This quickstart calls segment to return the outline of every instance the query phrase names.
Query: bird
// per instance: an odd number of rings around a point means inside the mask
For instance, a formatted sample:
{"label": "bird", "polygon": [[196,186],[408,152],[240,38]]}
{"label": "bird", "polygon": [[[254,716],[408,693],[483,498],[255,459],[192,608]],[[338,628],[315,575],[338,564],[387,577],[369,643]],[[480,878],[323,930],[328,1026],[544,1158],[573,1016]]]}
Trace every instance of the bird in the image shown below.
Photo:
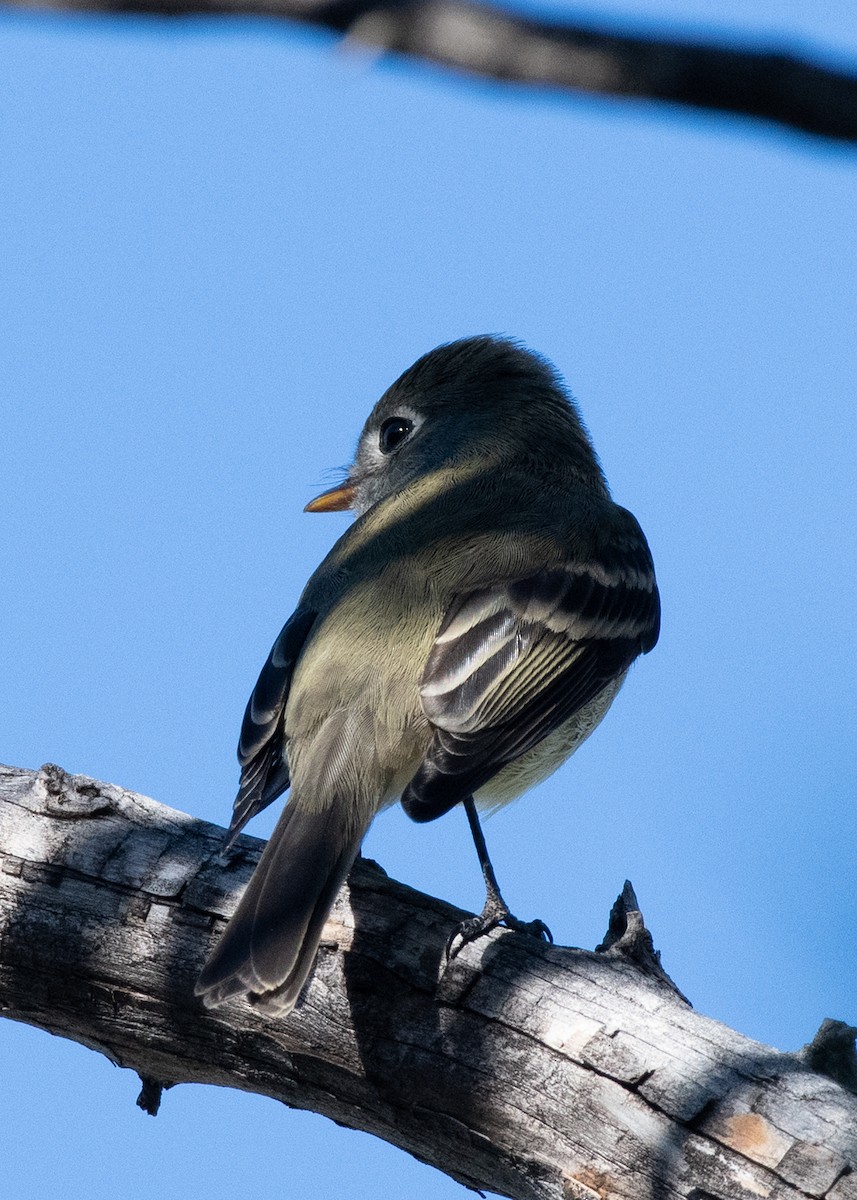
{"label": "bird", "polygon": [[308,513],[351,510],[357,517],[312,575],[267,658],[246,708],[238,749],[241,777],[227,839],[230,845],[252,817],[290,789],[286,804],[234,914],[199,975],[195,990],[209,1008],[241,995],[265,1014],[284,1016],[294,1008],[312,971],[324,924],[376,814],[398,800],[415,823],[429,822],[462,803],[471,827],[486,886],[485,908],[451,932],[447,956],[500,924],[549,938],[542,921],[519,921],[500,895],[477,812],[496,810],[551,774],[582,744],[608,711],[634,660],[654,648],[660,631],[660,602],[651,553],[636,517],[614,502],[580,412],[557,371],[547,360],[507,336],[478,335],[441,345],[419,358],[382,394],[365,423],[347,478],[307,504]]}

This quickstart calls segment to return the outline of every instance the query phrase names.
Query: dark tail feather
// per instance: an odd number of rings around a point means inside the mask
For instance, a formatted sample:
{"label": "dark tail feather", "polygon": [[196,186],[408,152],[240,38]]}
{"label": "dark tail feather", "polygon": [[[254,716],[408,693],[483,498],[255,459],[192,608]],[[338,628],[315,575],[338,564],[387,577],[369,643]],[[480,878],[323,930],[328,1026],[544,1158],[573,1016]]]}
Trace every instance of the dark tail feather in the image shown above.
{"label": "dark tail feather", "polygon": [[235,994],[245,993],[264,1010],[283,1015],[292,1009],[312,967],[324,924],[358,851],[366,826],[354,820],[354,808],[337,799],[321,812],[306,812],[294,796],[283,812],[241,900],[222,937],[203,968],[195,989],[208,1007],[217,1006]]}

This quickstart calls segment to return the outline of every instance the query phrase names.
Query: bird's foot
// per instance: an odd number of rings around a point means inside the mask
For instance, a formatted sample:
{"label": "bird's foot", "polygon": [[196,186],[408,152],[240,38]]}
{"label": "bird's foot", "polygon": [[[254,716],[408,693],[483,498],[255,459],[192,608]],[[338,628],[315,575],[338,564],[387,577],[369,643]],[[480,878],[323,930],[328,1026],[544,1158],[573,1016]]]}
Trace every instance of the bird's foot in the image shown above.
{"label": "bird's foot", "polygon": [[510,929],[553,943],[553,937],[549,928],[544,922],[538,919],[527,922],[519,919],[513,915],[503,901],[499,901],[489,898],[481,914],[463,921],[452,932],[446,944],[445,954],[447,962],[451,961],[464,947],[490,932],[501,924]]}

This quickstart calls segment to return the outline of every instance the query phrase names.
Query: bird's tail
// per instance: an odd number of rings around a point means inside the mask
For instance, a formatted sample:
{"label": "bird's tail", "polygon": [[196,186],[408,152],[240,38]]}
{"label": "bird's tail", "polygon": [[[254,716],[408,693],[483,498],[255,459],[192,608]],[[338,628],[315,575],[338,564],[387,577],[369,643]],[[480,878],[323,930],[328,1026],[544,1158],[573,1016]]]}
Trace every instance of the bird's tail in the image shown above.
{"label": "bird's tail", "polygon": [[208,1007],[215,1007],[236,994],[245,993],[261,1010],[282,1015],[292,1010],[312,967],[327,916],[358,852],[368,823],[356,821],[354,805],[335,797],[321,811],[308,811],[294,795],[282,814],[240,902],[220,940],[205,965],[194,989]]}

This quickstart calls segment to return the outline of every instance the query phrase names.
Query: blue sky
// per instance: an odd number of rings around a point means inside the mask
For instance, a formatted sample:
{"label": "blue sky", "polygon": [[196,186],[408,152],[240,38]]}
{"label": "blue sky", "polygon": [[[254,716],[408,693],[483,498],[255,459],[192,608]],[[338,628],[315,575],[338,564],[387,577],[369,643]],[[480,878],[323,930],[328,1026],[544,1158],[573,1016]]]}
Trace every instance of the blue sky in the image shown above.
{"label": "blue sky", "polygon": [[[348,520],[300,511],[350,455],[366,412],[391,379],[431,345],[473,332],[510,332],[554,359],[578,399],[618,500],[638,515],[653,548],[665,608],[661,643],[632,675],[600,730],[557,776],[488,824],[487,836],[508,901],[523,915],[544,917],[561,943],[594,946],[625,877],[631,877],[667,968],[700,1010],[783,1050],[802,1045],[826,1015],[855,1022],[854,779],[857,538],[855,375],[857,158],[853,151],[740,121],[650,106],[513,91],[341,52],[327,36],[261,22],[158,23],[26,16],[6,10],[0,19],[4,99],[0,136],[4,551],[0,760],[33,768],[46,761],[130,787],[210,820],[227,821],[236,780],[234,747],[245,700],[268,649],[309,574]],[[0,1025],[7,1188],[19,1200],[40,1200],[61,1176],[70,1197],[251,1197],[279,1180],[283,1196],[370,1199],[384,1191],[455,1200],[461,1187],[389,1146],[263,1099],[208,1087],[175,1088],[154,1122],[135,1109],[136,1078],[88,1051],[17,1024]],[[639,2],[586,10],[676,28],[785,35],[839,58],[857,58],[857,18],[851,4],[719,3],[715,26],[708,4]],[[462,812],[418,828],[395,809],[376,823],[364,848],[397,878],[472,909],[481,903],[481,881]]]}

